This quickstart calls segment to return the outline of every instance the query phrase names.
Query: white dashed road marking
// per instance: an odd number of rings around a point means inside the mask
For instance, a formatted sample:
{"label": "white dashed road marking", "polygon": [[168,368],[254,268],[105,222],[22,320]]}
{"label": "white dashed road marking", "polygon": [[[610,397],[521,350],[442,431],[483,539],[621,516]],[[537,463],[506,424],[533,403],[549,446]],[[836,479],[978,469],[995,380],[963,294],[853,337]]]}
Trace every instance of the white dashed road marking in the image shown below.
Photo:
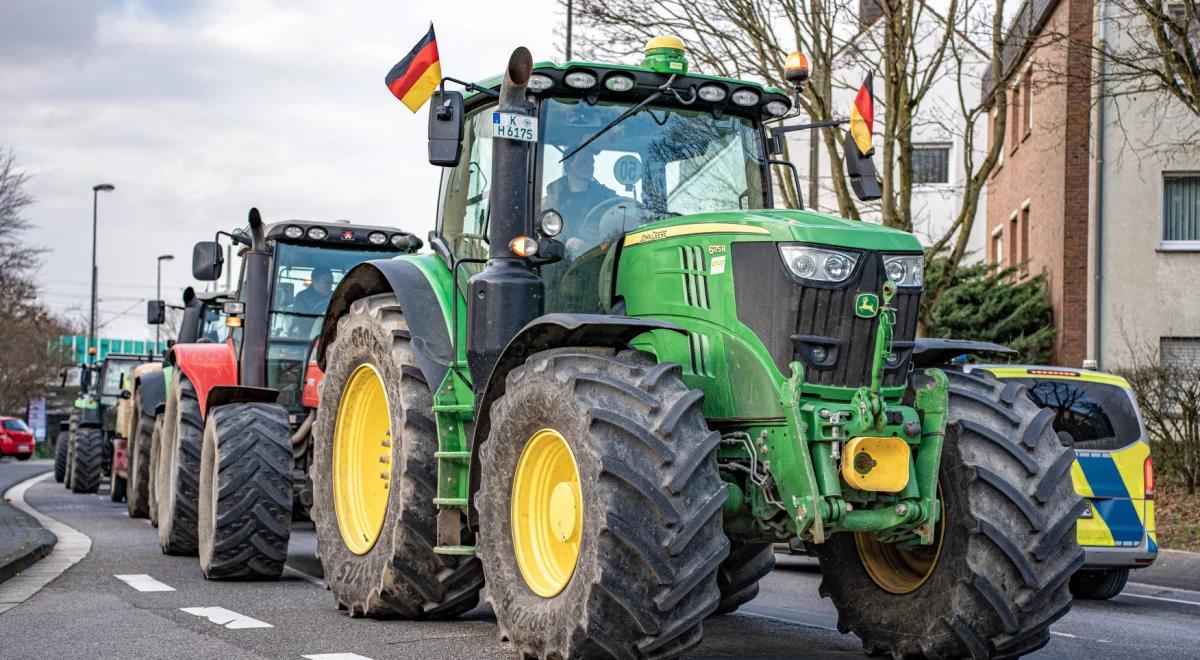
{"label": "white dashed road marking", "polygon": [[1200,602],[1180,599],[1168,598],[1156,596],[1128,593],[1121,593],[1118,597],[1147,599],[1151,600],[1196,606],[1200,606]]}
{"label": "white dashed road marking", "polygon": [[326,654],[314,654],[301,656],[311,660],[372,660],[371,658],[353,653],[330,653]]}
{"label": "white dashed road marking", "polygon": [[273,625],[238,613],[221,607],[189,607],[180,609],[181,611],[201,617],[206,618],[213,623],[224,626],[229,629],[268,628],[272,629]]}
{"label": "white dashed road marking", "polygon": [[131,587],[140,592],[154,592],[175,591],[174,588],[146,574],[115,574],[114,577],[126,583]]}

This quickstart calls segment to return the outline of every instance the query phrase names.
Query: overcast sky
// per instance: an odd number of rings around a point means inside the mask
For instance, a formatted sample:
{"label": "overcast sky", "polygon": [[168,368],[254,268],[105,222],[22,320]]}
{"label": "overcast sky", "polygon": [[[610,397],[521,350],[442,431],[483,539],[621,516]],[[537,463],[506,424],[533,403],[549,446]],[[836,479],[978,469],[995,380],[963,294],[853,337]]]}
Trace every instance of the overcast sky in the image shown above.
{"label": "overcast sky", "polygon": [[513,46],[527,45],[537,60],[560,59],[560,43],[554,32],[561,15],[554,0],[348,0],[343,2],[239,0],[0,0],[0,148],[11,148],[32,178],[31,243],[49,248],[40,278],[47,303],[86,318],[89,280],[92,185],[105,181],[117,189],[100,197],[99,271],[101,336],[140,338],[154,335],[144,323],[144,299],[154,296],[155,256],[174,253],[176,260],[163,265],[163,297],[174,303],[190,280],[190,256],[193,243],[244,223],[249,207],[258,206],[268,222],[286,218],[335,219],[401,227],[423,237],[433,223],[438,170],[426,162],[426,111],[413,115],[385,89],[384,75],[435,23],[444,75],[473,80],[500,73]]}

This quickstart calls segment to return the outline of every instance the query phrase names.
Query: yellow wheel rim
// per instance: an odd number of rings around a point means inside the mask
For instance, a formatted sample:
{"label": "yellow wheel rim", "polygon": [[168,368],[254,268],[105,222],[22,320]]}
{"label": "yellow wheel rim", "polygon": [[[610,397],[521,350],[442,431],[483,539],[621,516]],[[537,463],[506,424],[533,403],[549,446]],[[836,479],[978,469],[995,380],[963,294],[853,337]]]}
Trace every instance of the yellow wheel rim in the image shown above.
{"label": "yellow wheel rim", "polygon": [[381,377],[376,369],[367,363],[355,368],[343,391],[335,424],[332,481],[335,510],[341,536],[348,549],[357,554],[365,554],[373,548],[380,534],[386,513],[391,474],[391,448],[392,440],[389,405]]}
{"label": "yellow wheel rim", "polygon": [[514,549],[520,571],[528,587],[539,596],[550,598],[561,592],[571,579],[578,559],[583,515],[580,480],[575,459],[564,437],[557,430],[543,429],[534,434],[525,444],[514,475],[511,504],[511,520]]}
{"label": "yellow wheel rim", "polygon": [[933,573],[941,553],[944,537],[946,512],[944,503],[935,541],[931,546],[904,549],[897,545],[883,543],[872,533],[856,533],[855,538],[859,557],[867,573],[878,586],[888,592],[899,595],[911,593],[923,585]]}

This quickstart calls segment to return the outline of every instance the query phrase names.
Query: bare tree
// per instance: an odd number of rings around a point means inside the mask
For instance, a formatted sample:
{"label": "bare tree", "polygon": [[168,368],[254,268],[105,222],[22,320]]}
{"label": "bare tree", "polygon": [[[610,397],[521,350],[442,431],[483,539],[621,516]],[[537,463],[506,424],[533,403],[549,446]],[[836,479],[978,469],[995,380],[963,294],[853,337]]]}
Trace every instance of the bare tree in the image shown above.
{"label": "bare tree", "polygon": [[38,299],[38,290],[33,278],[44,250],[29,247],[24,242],[24,233],[31,227],[23,212],[34,202],[26,189],[28,175],[21,171],[12,152],[0,149],[0,318],[5,319],[5,331],[0,334],[0,413],[22,416],[29,396],[43,391],[69,359],[58,344],[58,337],[70,331],[65,323],[49,311]]}
{"label": "bare tree", "polygon": [[1129,355],[1126,365],[1120,372],[1129,382],[1137,398],[1148,438],[1151,444],[1156,468],[1181,480],[1189,494],[1195,494],[1200,480],[1200,363],[1164,360],[1151,346],[1135,344],[1126,333],[1125,339]]}
{"label": "bare tree", "polygon": [[[1006,86],[1027,46],[1019,31],[1006,30],[1003,21],[1005,0],[947,0],[936,10],[932,2],[903,0],[806,0],[666,0],[650,4],[633,0],[577,0],[576,51],[599,61],[633,57],[652,35],[675,34],[689,44],[690,57],[702,71],[725,76],[755,79],[784,88],[782,65],[788,52],[799,49],[809,55],[813,77],[799,101],[800,109],[814,122],[846,117],[850,106],[836,99],[859,86],[862,70],[882,67],[882,93],[877,99],[882,128],[880,175],[884,197],[877,205],[864,205],[853,199],[845,180],[840,129],[822,129],[820,137],[828,156],[830,181],[840,215],[855,219],[877,209],[884,224],[912,231],[914,222],[912,145],[922,123],[938,122],[963,140],[961,202],[950,224],[932,240],[926,256],[947,255],[949,277],[941,277],[925,295],[934,303],[954,281],[952,275],[967,255],[967,246],[987,181],[999,158],[1002,141],[983,147],[978,136],[995,108],[994,132],[1003,135],[1007,116]],[[955,104],[931,103],[930,92],[936,84],[953,86]],[[779,177],[785,203],[793,206],[797,200],[787,177]],[[981,95],[984,76],[992,81]],[[819,173],[809,172],[810,180],[816,182]]]}

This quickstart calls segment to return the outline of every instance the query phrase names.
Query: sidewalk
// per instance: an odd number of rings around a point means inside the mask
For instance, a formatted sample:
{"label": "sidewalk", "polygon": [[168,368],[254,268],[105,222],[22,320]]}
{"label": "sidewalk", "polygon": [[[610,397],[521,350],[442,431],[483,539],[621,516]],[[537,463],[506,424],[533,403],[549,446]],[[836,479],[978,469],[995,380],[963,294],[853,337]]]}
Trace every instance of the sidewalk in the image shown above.
{"label": "sidewalk", "polygon": [[[34,518],[10,505],[7,501],[0,501],[0,582],[7,580],[49,554],[56,542],[55,536],[40,525]],[[0,496],[12,487],[30,478],[53,469],[53,460],[32,460],[20,462],[6,461],[0,463]]]}

